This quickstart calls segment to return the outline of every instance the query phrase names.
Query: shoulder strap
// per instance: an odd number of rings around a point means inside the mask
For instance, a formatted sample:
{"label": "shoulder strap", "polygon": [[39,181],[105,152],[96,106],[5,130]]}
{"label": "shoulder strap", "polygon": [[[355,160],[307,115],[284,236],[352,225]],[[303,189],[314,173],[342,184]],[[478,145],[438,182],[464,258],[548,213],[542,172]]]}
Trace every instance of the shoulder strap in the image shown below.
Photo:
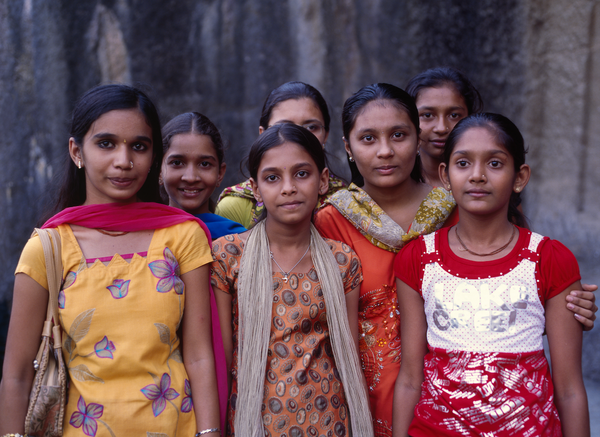
{"label": "shoulder strap", "polygon": [[50,337],[50,330],[54,341],[54,348],[58,350],[61,346],[60,327],[58,312],[58,296],[62,281],[61,237],[57,229],[42,229],[36,228],[33,234],[37,233],[40,238],[44,252],[48,285],[49,297],[47,315],[42,335]]}

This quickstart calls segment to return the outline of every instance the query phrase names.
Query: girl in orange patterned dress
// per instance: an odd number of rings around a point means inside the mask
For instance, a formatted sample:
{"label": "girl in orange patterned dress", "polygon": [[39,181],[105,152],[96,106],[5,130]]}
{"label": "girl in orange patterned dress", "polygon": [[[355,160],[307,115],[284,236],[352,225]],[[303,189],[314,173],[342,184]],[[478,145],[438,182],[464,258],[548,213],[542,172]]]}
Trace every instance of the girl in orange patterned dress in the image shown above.
{"label": "girl in orange patterned dress", "polygon": [[264,217],[249,232],[220,238],[214,242],[211,282],[216,294],[232,385],[229,403],[227,436],[295,436],[345,435],[373,436],[366,390],[358,357],[358,292],[362,276],[359,258],[347,245],[320,237],[310,221],[319,197],[328,190],[328,171],[322,146],[314,135],[302,127],[288,123],[269,127],[251,147],[248,164],[254,196],[265,205]]}

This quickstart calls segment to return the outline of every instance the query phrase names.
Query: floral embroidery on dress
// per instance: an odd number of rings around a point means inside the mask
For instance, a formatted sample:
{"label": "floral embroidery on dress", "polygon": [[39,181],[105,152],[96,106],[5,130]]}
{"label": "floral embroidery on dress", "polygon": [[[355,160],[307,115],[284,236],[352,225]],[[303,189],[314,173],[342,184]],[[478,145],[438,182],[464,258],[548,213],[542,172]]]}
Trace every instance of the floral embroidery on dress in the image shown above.
{"label": "floral embroidery on dress", "polygon": [[150,400],[152,400],[152,408],[154,416],[156,417],[162,413],[166,407],[166,402],[169,401],[174,406],[171,401],[179,397],[179,393],[174,389],[170,387],[171,381],[169,374],[165,373],[161,377],[159,385],[155,384],[151,384],[141,389],[141,392]]}
{"label": "floral embroidery on dress", "polygon": [[106,287],[110,292],[113,298],[117,299],[121,299],[127,296],[129,289],[130,280],[117,279],[113,280],[113,284]]}
{"label": "floral embroidery on dress", "polygon": [[149,263],[149,267],[153,275],[159,279],[156,288],[158,292],[163,293],[169,292],[171,289],[175,289],[175,292],[180,295],[184,293],[184,284],[180,277],[180,268],[177,260],[169,248],[167,246],[163,252],[164,260],[159,260]]}
{"label": "floral embroidery on dress", "polygon": [[185,413],[192,411],[193,407],[193,401],[191,395],[191,387],[188,379],[185,379],[184,391],[186,395],[182,400],[181,409],[182,412]]}
{"label": "floral embroidery on dress", "polygon": [[76,279],[76,273],[72,271],[69,271],[66,276],[58,296],[58,305],[59,309],[65,309],[66,299],[64,290],[68,288],[74,284]]}
{"label": "floral embroidery on dress", "polygon": [[116,349],[113,342],[108,340],[106,335],[102,340],[95,344],[95,347],[94,347],[96,355],[100,358],[108,358],[113,359],[113,353]]}
{"label": "floral embroidery on dress", "polygon": [[86,404],[83,398],[80,395],[77,405],[78,410],[73,413],[70,419],[69,424],[76,428],[82,428],[83,432],[88,436],[93,437],[96,435],[98,428],[97,422],[102,423],[114,437],[114,434],[108,425],[99,418],[103,415],[104,408],[102,405],[95,403]]}
{"label": "floral embroidery on dress", "polygon": [[442,227],[444,223],[455,207],[455,202],[450,192],[442,188],[434,188],[422,202],[414,220],[411,225],[409,232],[406,232],[382,210],[380,206],[363,190],[352,183],[347,189],[339,190],[328,199],[327,203],[332,205],[348,220],[372,243],[379,248],[396,253],[408,242],[422,234],[430,233]]}
{"label": "floral embroidery on dress", "polygon": [[[256,201],[249,179],[239,184],[227,188],[223,190],[218,199],[218,203],[225,197],[230,196],[248,199],[252,202],[251,216],[252,220],[252,225],[256,224],[259,220],[264,210],[264,206],[262,202],[258,202]],[[329,176],[329,188],[327,193],[319,196],[317,205],[315,209],[317,210],[326,204],[326,200],[332,195],[339,190],[346,187],[345,181],[333,176]]]}
{"label": "floral embroidery on dress", "polygon": [[82,382],[85,381],[92,381],[104,383],[102,379],[93,374],[89,368],[84,364],[80,364],[72,367],[71,364],[76,358],[86,358],[94,354],[95,350],[85,355],[75,352],[78,343],[88,334],[95,308],[92,308],[81,313],[75,318],[63,343],[63,349],[68,355],[67,365],[69,372],[69,376],[75,380]]}

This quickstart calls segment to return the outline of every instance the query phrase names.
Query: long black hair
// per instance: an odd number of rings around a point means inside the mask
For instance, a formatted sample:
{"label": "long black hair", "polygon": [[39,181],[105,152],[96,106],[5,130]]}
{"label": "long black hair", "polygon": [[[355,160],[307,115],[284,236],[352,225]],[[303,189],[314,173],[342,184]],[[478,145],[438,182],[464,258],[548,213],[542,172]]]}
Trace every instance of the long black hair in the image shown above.
{"label": "long black hair", "polygon": [[[446,173],[447,171],[452,153],[457,143],[468,130],[475,128],[485,128],[497,138],[498,142],[504,146],[508,152],[513,158],[515,172],[518,172],[525,161],[526,150],[523,137],[516,125],[506,117],[502,115],[493,113],[475,113],[459,121],[447,138],[442,158],[446,166]],[[521,202],[521,194],[513,191],[510,198],[508,212],[508,220],[518,226],[528,228],[528,223],[526,217],[518,208]]]}
{"label": "long black hair", "polygon": [[330,116],[326,101],[318,90],[312,86],[303,82],[293,81],[283,84],[271,91],[264,103],[261,114],[260,121],[260,126],[265,130],[268,128],[273,109],[280,103],[289,100],[296,100],[304,98],[309,98],[315,103],[320,110],[323,118],[325,131],[329,133],[330,123]]}
{"label": "long black hair", "polygon": [[[93,123],[104,114],[113,110],[138,109],[144,116],[147,123],[152,130],[153,161],[145,182],[137,194],[140,200],[150,202],[160,202],[158,178],[163,154],[161,133],[159,116],[155,106],[145,93],[136,88],[120,84],[110,84],[97,86],[87,91],[76,103],[72,114],[70,134],[77,146],[82,147],[84,138]],[[67,151],[63,168],[58,181],[59,187],[53,203],[44,216],[46,219],[68,207],[82,205],[86,199],[86,188],[85,171],[77,168]]]}
{"label": "long black hair", "polygon": [[454,88],[463,98],[467,107],[468,114],[478,113],[483,110],[483,101],[478,91],[468,78],[457,69],[450,67],[435,67],[422,72],[411,78],[406,87],[406,91],[417,101],[419,94],[423,89],[434,88],[439,88],[448,85]]}
{"label": "long black hair", "polygon": [[[398,108],[406,112],[416,129],[418,135],[420,132],[418,111],[413,98],[405,91],[393,85],[385,83],[375,83],[362,88],[346,100],[343,107],[342,114],[342,126],[345,139],[349,142],[350,133],[354,127],[357,118],[362,112],[365,106],[370,102],[381,100],[388,101]],[[359,186],[364,185],[364,179],[358,170],[357,166],[354,162],[350,162],[350,166],[352,173],[352,182]],[[417,158],[414,167],[411,173],[411,177],[416,181],[422,181],[420,162]]]}

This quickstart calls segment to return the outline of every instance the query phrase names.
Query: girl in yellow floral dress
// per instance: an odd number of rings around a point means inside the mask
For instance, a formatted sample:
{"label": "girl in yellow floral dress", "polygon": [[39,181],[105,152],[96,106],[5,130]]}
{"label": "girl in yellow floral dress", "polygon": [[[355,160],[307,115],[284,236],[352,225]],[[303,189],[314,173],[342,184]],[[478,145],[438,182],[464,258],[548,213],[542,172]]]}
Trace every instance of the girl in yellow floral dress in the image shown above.
{"label": "girl in yellow floral dress", "polygon": [[[76,104],[73,114],[67,167],[53,217],[43,227],[57,228],[61,238],[63,281],[58,301],[63,338],[62,351],[70,379],[64,423],[64,436],[166,436],[219,435],[219,412],[211,334],[211,309],[209,297],[209,278],[210,248],[203,224],[192,216],[174,208],[151,202],[159,199],[158,178],[162,156],[162,143],[159,119],[154,105],[140,90],[123,85],[106,85],[89,90]],[[48,300],[47,282],[43,251],[38,236],[28,241],[16,270],[14,296],[0,394],[0,433],[23,433],[29,393],[34,375],[32,363],[37,351]]]}

